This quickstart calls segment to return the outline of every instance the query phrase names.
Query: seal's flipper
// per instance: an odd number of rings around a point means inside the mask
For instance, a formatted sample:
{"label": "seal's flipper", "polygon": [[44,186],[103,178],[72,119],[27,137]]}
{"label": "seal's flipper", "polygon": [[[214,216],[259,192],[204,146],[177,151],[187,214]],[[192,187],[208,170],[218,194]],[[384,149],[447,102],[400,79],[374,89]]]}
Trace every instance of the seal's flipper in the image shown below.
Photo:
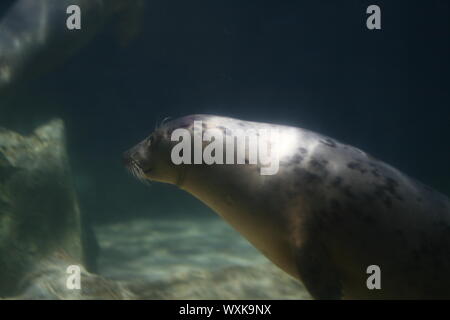
{"label": "seal's flipper", "polygon": [[337,300],[342,298],[342,286],[340,282],[338,274],[324,247],[316,241],[308,241],[296,252],[296,259],[298,271],[303,283],[314,299],[325,300]]}

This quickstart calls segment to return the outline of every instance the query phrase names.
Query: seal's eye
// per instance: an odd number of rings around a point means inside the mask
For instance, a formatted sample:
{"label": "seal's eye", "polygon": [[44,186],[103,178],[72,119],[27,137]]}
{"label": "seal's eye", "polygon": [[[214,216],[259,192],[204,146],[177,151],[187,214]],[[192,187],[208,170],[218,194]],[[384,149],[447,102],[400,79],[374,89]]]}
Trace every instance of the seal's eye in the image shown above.
{"label": "seal's eye", "polygon": [[147,139],[146,143],[147,147],[154,147],[158,144],[158,140],[159,140],[157,136],[154,133],[150,135]]}

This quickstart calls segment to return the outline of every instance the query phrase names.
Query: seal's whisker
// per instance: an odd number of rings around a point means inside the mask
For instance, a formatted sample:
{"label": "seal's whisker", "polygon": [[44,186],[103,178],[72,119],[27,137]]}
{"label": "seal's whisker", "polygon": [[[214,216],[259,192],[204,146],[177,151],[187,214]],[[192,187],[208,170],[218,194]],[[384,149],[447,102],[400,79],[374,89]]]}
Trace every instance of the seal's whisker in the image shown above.
{"label": "seal's whisker", "polygon": [[143,170],[136,162],[132,161],[131,172],[133,175],[135,177],[140,181],[145,184],[148,185],[150,185],[149,181],[145,178],[145,175]]}
{"label": "seal's whisker", "polygon": [[132,176],[136,178],[143,183],[147,185],[150,185],[149,181],[145,176],[144,171],[137,162],[133,159],[131,159],[129,165],[127,165],[127,170]]}

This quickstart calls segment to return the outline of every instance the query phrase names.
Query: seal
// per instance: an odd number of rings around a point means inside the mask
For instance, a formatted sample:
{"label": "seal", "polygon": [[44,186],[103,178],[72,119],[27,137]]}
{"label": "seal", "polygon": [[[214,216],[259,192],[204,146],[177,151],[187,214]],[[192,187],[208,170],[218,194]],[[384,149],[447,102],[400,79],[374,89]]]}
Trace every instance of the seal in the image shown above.
{"label": "seal", "polygon": [[[317,299],[389,299],[450,298],[450,202],[448,198],[362,151],[320,134],[300,128],[241,120],[210,115],[191,115],[164,123],[148,137],[125,153],[123,159],[126,165],[138,178],[174,184],[187,191],[210,207],[229,223],[275,264],[290,275],[302,281],[312,296]],[[280,132],[279,140],[270,140],[271,148],[279,144],[279,170],[274,175],[261,175],[260,164],[174,164],[172,153],[177,144],[172,135],[180,127],[194,134],[195,123],[201,121],[204,130],[212,129],[221,131],[226,135],[236,128],[255,129],[275,129]],[[368,286],[369,266],[379,266],[381,289]]]}

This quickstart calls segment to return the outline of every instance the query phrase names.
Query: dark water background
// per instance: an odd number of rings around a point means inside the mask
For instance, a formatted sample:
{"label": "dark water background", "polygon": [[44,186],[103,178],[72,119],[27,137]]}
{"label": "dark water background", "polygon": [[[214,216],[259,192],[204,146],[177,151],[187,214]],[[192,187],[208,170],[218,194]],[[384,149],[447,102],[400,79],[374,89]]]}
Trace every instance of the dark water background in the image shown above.
{"label": "dark water background", "polygon": [[[450,196],[450,18],[450,2],[446,0],[414,1],[329,1],[195,0],[154,0],[148,2],[141,35],[125,48],[116,41],[115,28],[111,25],[62,65],[47,74],[18,85],[0,96],[0,125],[24,133],[53,117],[61,117],[66,121],[71,162],[83,211],[98,222],[142,216],[150,217],[183,214],[200,214],[204,207],[195,199],[174,187],[154,183],[149,188],[139,183],[125,172],[121,164],[121,153],[148,135],[162,119],[196,113],[206,113],[299,126],[317,131],[358,147]],[[378,4],[382,10],[382,31],[370,31],[365,27],[366,9],[369,4]],[[9,1],[2,2],[0,8],[3,13]]]}

